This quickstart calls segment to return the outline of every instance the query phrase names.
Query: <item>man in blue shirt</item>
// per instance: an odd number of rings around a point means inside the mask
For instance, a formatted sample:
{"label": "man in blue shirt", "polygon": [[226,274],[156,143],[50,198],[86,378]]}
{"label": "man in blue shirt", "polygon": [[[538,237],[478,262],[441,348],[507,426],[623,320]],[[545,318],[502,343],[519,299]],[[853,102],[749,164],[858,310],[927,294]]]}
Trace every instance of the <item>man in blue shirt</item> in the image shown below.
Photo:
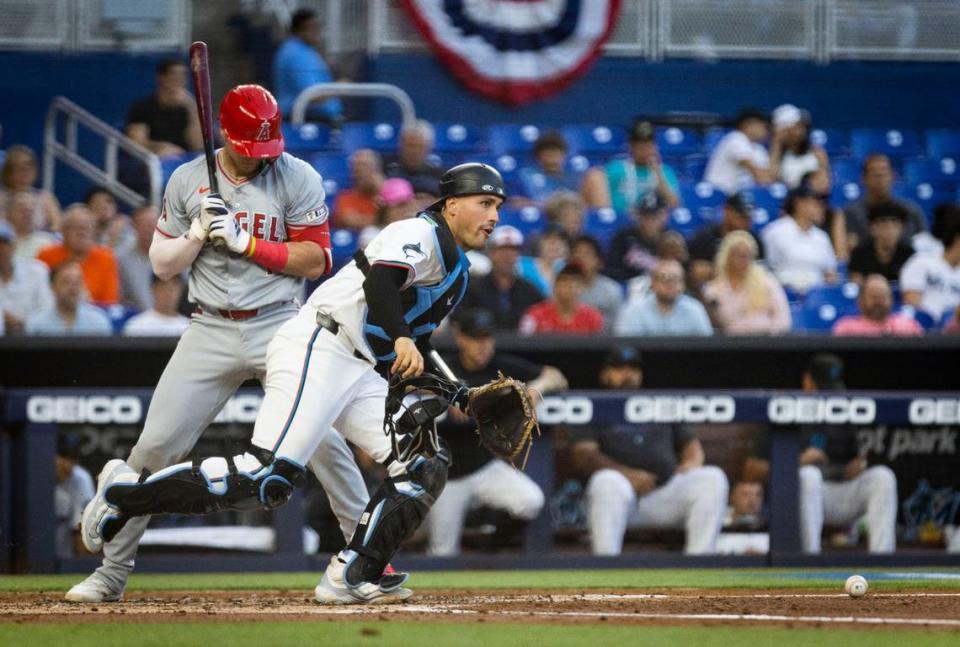
{"label": "man in blue shirt", "polygon": [[26,333],[32,335],[62,336],[85,335],[112,335],[112,327],[109,319],[100,309],[85,302],[82,297],[84,293],[84,281],[80,264],[74,261],[67,261],[55,267],[51,272],[51,282],[55,300],[55,304],[30,316],[26,323]]}
{"label": "man in blue shirt", "polygon": [[615,334],[623,336],[698,335],[712,335],[713,331],[705,308],[695,299],[683,293],[685,285],[683,269],[679,262],[672,260],[663,260],[658,263],[653,272],[650,292],[636,301],[629,302],[621,311],[615,326]]}
{"label": "man in blue shirt", "polygon": [[[306,88],[319,83],[328,83],[334,80],[328,66],[319,53],[321,42],[321,23],[315,12],[309,9],[300,9],[294,13],[291,20],[290,35],[277,50],[273,62],[273,78],[275,92],[282,114],[289,117],[296,97]],[[342,121],[342,105],[338,99],[328,99],[311,106],[307,113],[310,119],[332,122]]]}

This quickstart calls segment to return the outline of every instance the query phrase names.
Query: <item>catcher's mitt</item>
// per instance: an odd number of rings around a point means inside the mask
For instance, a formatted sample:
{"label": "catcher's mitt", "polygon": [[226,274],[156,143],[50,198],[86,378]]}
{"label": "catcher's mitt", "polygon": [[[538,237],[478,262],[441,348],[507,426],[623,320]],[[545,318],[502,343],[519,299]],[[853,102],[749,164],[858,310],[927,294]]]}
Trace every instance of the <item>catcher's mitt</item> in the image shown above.
{"label": "catcher's mitt", "polygon": [[522,452],[524,455],[520,469],[525,466],[533,440],[533,431],[539,432],[535,409],[524,383],[499,373],[498,378],[484,385],[470,389],[467,395],[466,413],[470,415],[477,421],[478,427],[477,431],[482,445],[495,455],[513,464]]}

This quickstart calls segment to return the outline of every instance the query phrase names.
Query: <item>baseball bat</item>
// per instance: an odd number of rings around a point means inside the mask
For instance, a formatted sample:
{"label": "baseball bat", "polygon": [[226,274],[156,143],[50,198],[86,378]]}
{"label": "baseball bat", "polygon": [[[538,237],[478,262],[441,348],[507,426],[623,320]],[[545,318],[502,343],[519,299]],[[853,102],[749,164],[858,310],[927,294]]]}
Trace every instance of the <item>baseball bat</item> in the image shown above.
{"label": "baseball bat", "polygon": [[[207,44],[202,41],[196,41],[189,47],[190,65],[195,91],[195,97],[200,124],[209,183],[209,190],[213,193],[219,193],[214,143],[213,120],[213,115]],[[224,245],[222,241],[218,240],[213,244],[216,249],[222,249]]]}

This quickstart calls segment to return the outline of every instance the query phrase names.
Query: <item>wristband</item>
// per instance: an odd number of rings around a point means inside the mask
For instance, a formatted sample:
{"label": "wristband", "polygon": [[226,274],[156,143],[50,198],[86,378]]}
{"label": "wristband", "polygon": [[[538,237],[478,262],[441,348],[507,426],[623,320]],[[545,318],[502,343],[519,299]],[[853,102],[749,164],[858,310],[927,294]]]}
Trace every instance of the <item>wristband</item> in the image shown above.
{"label": "wristband", "polygon": [[282,273],[287,264],[289,256],[289,251],[285,243],[275,242],[255,238],[251,236],[247,251],[245,253],[253,262],[267,270],[276,273]]}

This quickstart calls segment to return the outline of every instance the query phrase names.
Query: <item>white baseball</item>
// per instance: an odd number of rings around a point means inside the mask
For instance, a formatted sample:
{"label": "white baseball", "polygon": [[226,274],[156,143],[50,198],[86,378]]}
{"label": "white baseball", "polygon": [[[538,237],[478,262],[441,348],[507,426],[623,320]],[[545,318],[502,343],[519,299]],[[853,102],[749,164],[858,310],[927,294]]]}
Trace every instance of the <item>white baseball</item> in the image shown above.
{"label": "white baseball", "polygon": [[862,575],[851,575],[845,582],[844,589],[850,596],[856,598],[863,597],[868,590],[869,586],[867,581]]}

